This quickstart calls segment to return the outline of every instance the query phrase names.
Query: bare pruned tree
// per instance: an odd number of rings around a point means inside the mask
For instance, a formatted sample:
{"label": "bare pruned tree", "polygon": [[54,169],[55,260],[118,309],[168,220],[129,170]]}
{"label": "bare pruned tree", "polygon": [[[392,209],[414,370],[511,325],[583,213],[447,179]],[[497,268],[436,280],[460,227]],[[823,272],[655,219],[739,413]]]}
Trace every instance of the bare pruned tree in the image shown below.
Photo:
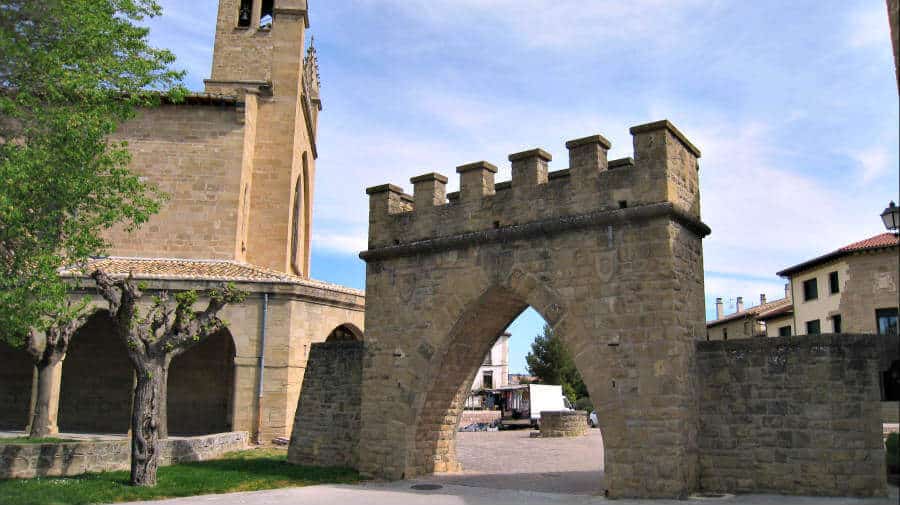
{"label": "bare pruned tree", "polygon": [[177,292],[171,300],[167,291],[154,295],[149,306],[138,306],[143,293],[131,275],[123,279],[114,279],[98,269],[92,275],[102,296],[108,303],[115,331],[125,344],[136,375],[131,426],[132,433],[131,484],[141,486],[152,486],[156,484],[161,448],[159,442],[161,433],[165,436],[165,399],[169,366],[172,359],[226,327],[226,323],[217,314],[229,303],[240,303],[247,296],[230,284],[205,292],[209,300],[205,309],[198,312],[193,309],[199,297],[195,291]]}

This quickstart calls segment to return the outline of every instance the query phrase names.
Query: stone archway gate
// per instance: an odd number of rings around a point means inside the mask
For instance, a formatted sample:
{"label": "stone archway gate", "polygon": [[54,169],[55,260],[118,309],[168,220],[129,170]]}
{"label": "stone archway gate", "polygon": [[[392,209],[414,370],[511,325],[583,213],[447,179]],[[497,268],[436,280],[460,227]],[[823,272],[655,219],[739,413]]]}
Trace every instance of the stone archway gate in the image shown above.
{"label": "stone archway gate", "polygon": [[[569,169],[548,173],[549,153],[537,149],[511,155],[512,181],[495,184],[496,167],[484,161],[458,167],[461,192],[445,195],[446,177],[433,173],[413,178],[413,197],[392,184],[369,188],[369,248],[360,255],[367,262],[365,347],[360,386],[358,469],[365,475],[396,480],[457,468],[453,442],[465,392],[484,356],[501,332],[528,306],[535,308],[563,339],[572,354],[604,422],[605,481],[609,496],[679,497],[694,490],[698,479],[697,405],[693,367],[696,340],[705,334],[702,239],[710,230],[700,220],[697,149],[668,120],[633,127],[634,158],[607,161],[608,141],[600,135],[569,141]],[[317,445],[295,448],[297,462],[312,463],[335,456]],[[294,431],[295,440],[309,418],[302,401]]]}
{"label": "stone archway gate", "polygon": [[495,185],[496,167],[484,161],[458,167],[461,192],[445,196],[446,176],[429,174],[413,178],[414,194],[411,198],[392,184],[370,188],[369,249],[360,255],[367,263],[366,362],[363,370],[359,470],[365,474],[388,478],[404,478],[456,468],[453,439],[465,389],[496,337],[528,306],[535,308],[565,341],[604,420],[605,478],[610,496],[678,496],[694,490],[697,479],[696,407],[693,361],[696,340],[705,333],[702,239],[710,230],[700,221],[699,152],[668,120],[633,127],[634,159],[606,160],[610,143],[600,134],[568,142],[569,169],[548,173],[549,153],[537,149],[511,155],[512,181]]}

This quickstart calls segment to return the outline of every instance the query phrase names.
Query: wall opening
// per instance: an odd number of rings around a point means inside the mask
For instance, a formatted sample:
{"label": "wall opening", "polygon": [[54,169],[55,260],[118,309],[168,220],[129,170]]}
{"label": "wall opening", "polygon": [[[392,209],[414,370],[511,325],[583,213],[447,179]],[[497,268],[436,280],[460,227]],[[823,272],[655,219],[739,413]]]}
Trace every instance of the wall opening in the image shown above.
{"label": "wall opening", "polygon": [[250,26],[252,17],[252,0],[241,0],[238,11],[238,19],[237,26],[243,28],[247,28]]}
{"label": "wall opening", "polygon": [[28,422],[33,373],[34,368],[30,355],[23,349],[11,347],[0,341],[0,429],[9,430],[21,430],[25,428]]}
{"label": "wall opening", "polygon": [[[576,494],[598,494],[604,491],[603,473],[604,458],[601,422],[594,428],[589,427],[589,415],[592,410],[586,385],[575,387],[569,382],[578,369],[573,355],[569,354],[563,327],[551,328],[538,312],[500,290],[489,290],[474,307],[465,312],[451,332],[450,343],[439,369],[434,372],[418,422],[416,456],[426,460],[418,462],[435,473],[434,478],[453,484]],[[544,411],[573,410],[578,396],[577,389],[583,393],[579,403],[588,410],[573,421],[571,437],[535,437]],[[528,374],[553,361],[559,363],[567,360],[565,372],[546,382]],[[516,362],[516,354],[521,355],[523,347],[534,352],[536,362],[525,366]],[[538,349],[531,349],[532,340],[538,340]]]}
{"label": "wall opening", "polygon": [[307,211],[308,203],[307,172],[308,167],[307,154],[303,152],[302,159],[302,169],[296,180],[294,190],[292,216],[291,259],[292,269],[296,275],[304,277],[308,275],[307,268],[308,245],[307,240],[309,236],[308,231],[309,212]]}
{"label": "wall opening", "polygon": [[263,0],[262,2],[260,16],[260,23],[259,25],[260,29],[269,29],[273,25],[274,19],[274,0]]}
{"label": "wall opening", "polygon": [[67,355],[63,363],[59,410],[59,428],[61,432],[116,434],[127,433],[129,429],[133,381],[133,370],[124,345],[115,332],[108,311],[98,311],[73,335]]}
{"label": "wall opening", "polygon": [[190,436],[210,434],[232,431],[232,420],[234,385],[234,367],[235,349],[231,335],[227,330],[222,330],[174,359],[170,366],[168,381],[167,400],[168,427],[170,435],[181,436]]}
{"label": "wall opening", "polygon": [[327,343],[336,342],[363,341],[363,332],[356,326],[350,323],[345,323],[332,330],[326,339]]}

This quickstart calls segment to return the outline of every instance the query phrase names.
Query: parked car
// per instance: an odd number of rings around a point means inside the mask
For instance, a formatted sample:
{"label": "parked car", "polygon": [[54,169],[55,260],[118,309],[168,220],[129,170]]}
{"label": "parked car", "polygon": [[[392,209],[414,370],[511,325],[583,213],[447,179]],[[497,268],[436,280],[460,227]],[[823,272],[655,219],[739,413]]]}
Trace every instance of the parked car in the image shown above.
{"label": "parked car", "polygon": [[593,428],[597,428],[599,425],[598,417],[596,411],[592,411],[589,416],[588,420],[588,424]]}

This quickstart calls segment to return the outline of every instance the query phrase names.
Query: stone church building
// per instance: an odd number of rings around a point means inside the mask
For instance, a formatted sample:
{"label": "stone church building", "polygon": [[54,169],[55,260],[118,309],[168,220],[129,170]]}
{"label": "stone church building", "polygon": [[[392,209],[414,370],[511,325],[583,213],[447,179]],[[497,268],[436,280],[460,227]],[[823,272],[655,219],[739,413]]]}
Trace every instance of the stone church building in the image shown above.
{"label": "stone church building", "polygon": [[[119,129],[115,139],[127,141],[133,157],[131,168],[159,186],[170,197],[161,212],[135,232],[111,230],[109,257],[96,259],[85,271],[101,268],[114,275],[132,274],[147,283],[147,291],[204,289],[229,280],[250,294],[245,302],[222,311],[229,328],[174,360],[169,377],[168,428],[171,435],[194,435],[230,431],[246,431],[262,442],[289,435],[311,343],[362,338],[364,292],[310,279],[310,243],[315,174],[317,121],[322,108],[315,48],[304,43],[309,25],[307,0],[220,0],[211,75],[202,93],[191,94],[184,102],[147,110]],[[61,432],[124,433],[128,430],[131,404],[132,370],[123,344],[113,335],[108,314],[81,271],[67,272],[82,287],[76,295],[94,297],[95,312],[74,338],[65,359],[56,371],[58,381],[56,423]],[[22,430],[27,425],[33,375],[31,361],[25,352],[0,346],[0,429]]]}

